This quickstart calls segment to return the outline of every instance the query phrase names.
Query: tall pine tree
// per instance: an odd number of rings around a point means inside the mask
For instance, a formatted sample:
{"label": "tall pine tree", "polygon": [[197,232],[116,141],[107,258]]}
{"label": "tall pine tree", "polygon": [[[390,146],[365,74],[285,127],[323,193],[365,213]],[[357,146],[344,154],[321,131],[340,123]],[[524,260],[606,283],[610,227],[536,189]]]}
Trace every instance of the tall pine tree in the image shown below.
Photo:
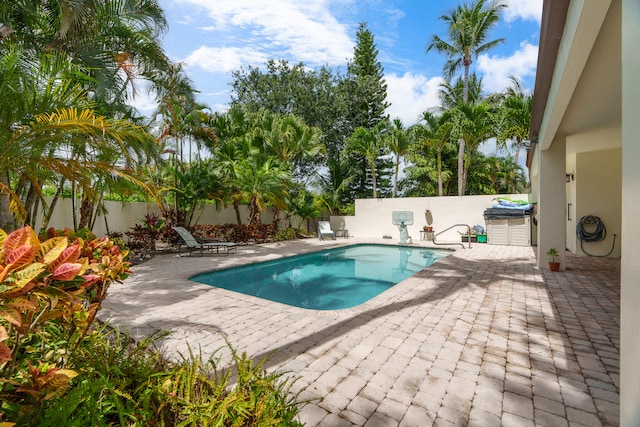
{"label": "tall pine tree", "polygon": [[352,103],[351,107],[353,128],[361,127],[372,129],[378,122],[389,118],[385,111],[390,104],[386,101],[387,95],[387,86],[384,79],[384,71],[380,62],[377,58],[378,52],[374,41],[374,37],[367,27],[367,23],[360,23],[356,35],[357,43],[355,47],[353,61],[348,64],[348,78],[349,92]]}
{"label": "tall pine tree", "polygon": [[[347,77],[344,82],[349,114],[348,119],[351,129],[363,128],[371,131],[378,123],[390,119],[385,111],[390,104],[386,101],[387,95],[387,86],[384,79],[384,70],[378,58],[378,54],[373,35],[364,22],[359,24],[356,34],[357,43],[354,49],[354,58],[348,65]],[[367,160],[362,156],[352,153],[350,156],[354,165],[355,178],[351,193],[353,198],[371,196],[372,180],[367,178]],[[380,165],[381,158],[376,163]],[[381,176],[386,175],[382,170]],[[383,194],[385,189],[381,189]]]}

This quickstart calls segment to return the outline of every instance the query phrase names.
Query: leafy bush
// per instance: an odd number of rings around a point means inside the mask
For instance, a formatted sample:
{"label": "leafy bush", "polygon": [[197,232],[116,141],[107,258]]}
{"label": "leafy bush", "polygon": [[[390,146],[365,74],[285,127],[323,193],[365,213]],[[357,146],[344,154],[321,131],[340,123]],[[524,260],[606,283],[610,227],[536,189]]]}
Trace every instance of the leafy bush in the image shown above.
{"label": "leafy bush", "polygon": [[156,242],[160,237],[164,235],[165,225],[165,220],[153,213],[145,215],[140,221],[141,222],[134,225],[130,230],[125,232],[128,238],[127,245],[137,258],[142,259],[149,257],[156,249]]}
{"label": "leafy bush", "polygon": [[240,355],[232,350],[234,369],[221,369],[220,359],[203,360],[201,356],[192,354],[176,363],[168,360],[153,346],[153,337],[137,343],[104,325],[96,327],[95,317],[111,283],[127,278],[129,263],[122,261],[126,255],[109,238],[86,241],[78,237],[71,241],[52,230],[50,238],[41,243],[29,226],[9,234],[0,231],[0,426],[5,427],[16,425],[46,426],[161,425],[165,426],[184,425],[254,426],[301,425],[294,420],[298,410],[295,399],[288,394],[288,383],[279,373],[266,373],[263,360],[256,364],[244,354]]}
{"label": "leafy bush", "polygon": [[41,243],[30,226],[8,234],[0,229],[0,403],[0,412],[23,423],[40,413],[46,402],[58,398],[66,393],[70,382],[78,373],[69,367],[69,360],[89,333],[91,325],[111,283],[127,278],[129,264],[123,261],[124,253],[108,239],[86,241],[77,236],[72,242],[65,236],[57,236],[55,230],[49,230],[51,238]]}
{"label": "leafy bush", "polygon": [[262,243],[272,239],[276,232],[277,228],[274,224],[222,224],[220,225],[197,225],[189,228],[193,235],[197,239],[221,239],[231,241],[238,243],[250,243],[248,242]]}
{"label": "leafy bush", "polygon": [[274,240],[277,241],[292,240],[309,237],[310,235],[304,229],[298,228],[288,227],[290,228],[284,228],[278,229],[274,236]]}
{"label": "leafy bush", "polygon": [[69,228],[66,228],[62,230],[56,230],[55,228],[51,227],[38,237],[43,241],[50,238],[62,236],[66,236],[68,240],[73,241],[77,238],[80,238],[86,241],[94,240],[98,237],[88,228],[83,228],[76,231]]}
{"label": "leafy bush", "polygon": [[94,425],[183,425],[204,426],[209,425],[232,426],[300,426],[294,419],[298,411],[294,398],[287,393],[288,383],[282,379],[282,374],[267,374],[263,368],[264,361],[256,364],[244,354],[238,354],[232,350],[233,369],[221,369],[218,357],[207,360],[191,352],[177,363],[167,360],[153,345],[153,337],[132,345],[130,338],[104,326],[90,337],[76,354],[74,360],[82,369],[73,381],[75,386],[57,401],[48,403],[43,410],[40,419],[41,425],[64,425],[68,427]]}
{"label": "leafy bush", "polygon": [[114,244],[118,246],[125,255],[124,258],[125,261],[129,261],[131,252],[123,236],[123,233],[115,231],[108,234],[107,236]]}

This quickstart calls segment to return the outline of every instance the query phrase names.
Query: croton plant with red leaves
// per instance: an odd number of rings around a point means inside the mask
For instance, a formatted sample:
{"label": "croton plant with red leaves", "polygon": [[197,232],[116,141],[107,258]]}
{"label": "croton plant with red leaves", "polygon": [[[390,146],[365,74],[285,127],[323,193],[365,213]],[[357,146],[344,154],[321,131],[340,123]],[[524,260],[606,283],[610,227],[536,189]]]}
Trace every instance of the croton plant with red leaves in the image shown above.
{"label": "croton plant with red leaves", "polygon": [[[41,242],[31,228],[27,226],[8,234],[0,229],[0,398],[36,407],[40,402],[63,394],[76,373],[66,366],[70,355],[85,336],[89,333],[110,284],[124,280],[129,273],[129,263],[124,261],[126,254],[108,238],[87,240],[77,237],[71,241],[66,235],[56,235],[55,230],[50,230],[46,240]],[[68,338],[64,347],[54,352],[39,352],[34,343],[41,343],[40,348],[45,348],[46,336],[43,332],[48,324],[53,322],[59,328],[64,328]]]}

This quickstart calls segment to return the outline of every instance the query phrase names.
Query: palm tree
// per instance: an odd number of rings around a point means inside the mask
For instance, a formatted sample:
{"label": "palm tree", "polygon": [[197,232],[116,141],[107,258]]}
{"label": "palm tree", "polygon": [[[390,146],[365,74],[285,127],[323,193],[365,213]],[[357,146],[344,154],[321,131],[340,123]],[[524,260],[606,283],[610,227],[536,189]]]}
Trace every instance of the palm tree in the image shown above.
{"label": "palm tree", "polygon": [[504,194],[506,193],[517,194],[522,191],[526,191],[526,178],[521,166],[516,163],[512,157],[501,157],[491,156],[486,159],[491,166],[490,177],[495,194]]}
{"label": "palm tree", "polygon": [[296,227],[300,227],[303,221],[307,220],[307,229],[310,230],[310,219],[319,217],[322,213],[316,202],[315,196],[311,193],[301,188],[294,194],[290,193],[288,200],[289,209],[288,222],[289,228],[291,225],[291,216],[296,215],[300,220]]}
{"label": "palm tree", "polygon": [[426,111],[422,113],[421,122],[412,128],[413,135],[419,144],[425,145],[433,149],[436,153],[437,176],[438,186],[438,194],[441,198],[444,194],[442,162],[442,154],[446,149],[450,149],[452,145],[450,141],[451,131],[452,125],[450,121],[450,113],[448,112],[439,116],[430,111]]}
{"label": "palm tree", "polygon": [[346,153],[354,153],[362,155],[366,160],[368,167],[371,172],[373,187],[373,198],[377,198],[377,179],[376,160],[380,157],[386,154],[387,148],[383,135],[384,131],[385,122],[380,122],[371,130],[361,127],[357,128],[351,136],[347,139],[346,148]]}
{"label": "palm tree", "polygon": [[[463,97],[464,83],[463,78],[458,78],[453,85],[451,81],[445,81],[439,85],[439,97],[441,105],[444,110],[453,108],[465,102]],[[478,78],[475,72],[470,75],[468,83],[468,89],[467,102],[479,102],[484,98],[482,85],[483,83],[482,78]]]}
{"label": "palm tree", "polygon": [[258,147],[253,146],[252,134],[254,129],[251,117],[240,105],[233,105],[227,112],[213,114],[209,120],[209,125],[215,133],[219,142],[217,146],[212,146],[206,143],[217,163],[216,169],[221,182],[221,186],[227,194],[223,199],[223,203],[231,203],[234,208],[237,224],[243,224],[240,212],[240,206],[244,201],[237,182],[238,178],[239,165],[251,157],[258,155],[260,151]]}
{"label": "palm tree", "polygon": [[[37,59],[41,52],[58,52],[67,56],[67,60],[85,68],[92,78],[91,88],[101,107],[123,111],[131,110],[126,106],[127,97],[136,93],[135,80],[138,75],[150,76],[152,70],[164,69],[169,63],[159,41],[159,35],[168,27],[163,11],[156,0],[122,0],[98,1],[42,0],[5,2],[0,7],[0,22],[6,39],[19,45]],[[0,49],[6,44],[0,42]]]}
{"label": "palm tree", "polygon": [[398,180],[400,161],[409,151],[411,143],[410,139],[400,119],[398,118],[393,120],[386,139],[388,147],[395,157],[394,170],[394,178],[392,192],[392,198],[395,198],[397,193]]}
{"label": "palm tree", "polygon": [[[96,174],[123,173],[121,169],[133,158],[130,151],[139,143],[148,147],[148,135],[145,130],[130,123],[126,126],[122,118],[131,117],[131,108],[125,104],[135,75],[168,64],[156,36],[166,25],[163,13],[155,0],[115,0],[108,2],[43,0],[37,1],[3,2],[0,6],[0,94],[4,105],[0,109],[1,125],[0,144],[23,153],[30,152],[29,165],[23,169],[0,168],[0,186],[4,190],[0,196],[0,225],[10,230],[25,219],[32,220],[25,212],[38,205],[33,200],[41,200],[47,217],[55,204],[47,205],[39,194],[44,183],[55,178],[61,187],[67,180],[83,188],[83,201],[95,200],[90,191],[96,187],[91,181],[102,179]],[[45,122],[52,135],[50,141],[33,142],[33,132],[43,128]],[[125,144],[120,144],[118,133],[128,125],[132,130]],[[101,139],[95,128],[99,124],[113,127]],[[52,117],[59,119],[58,127],[46,121]],[[37,136],[47,140],[46,132]],[[95,162],[96,168],[89,167],[89,162]],[[20,194],[26,194],[25,200],[20,200]],[[11,213],[10,197],[14,202]],[[19,147],[30,143],[32,147]]]}
{"label": "palm tree", "polygon": [[286,196],[288,188],[288,182],[291,177],[287,171],[279,166],[277,161],[273,158],[261,155],[257,155],[241,161],[236,168],[236,184],[243,199],[248,200],[249,206],[249,224],[261,223],[261,215],[268,202],[278,209],[286,209]]}
{"label": "palm tree", "polygon": [[456,109],[450,110],[451,115],[452,135],[460,140],[463,140],[467,146],[464,158],[462,179],[466,182],[470,167],[472,154],[482,143],[495,136],[494,128],[492,124],[492,113],[491,106],[485,102],[480,103],[469,103],[459,105]]}
{"label": "palm tree", "polygon": [[[126,120],[111,120],[97,115],[91,110],[65,109],[54,113],[37,115],[34,120],[14,131],[9,138],[0,141],[0,150],[4,153],[0,158],[0,169],[3,177],[16,176],[18,183],[27,182],[38,191],[38,197],[42,200],[40,180],[43,171],[52,171],[68,180],[75,182],[88,191],[93,185],[92,174],[109,175],[113,174],[135,182],[143,188],[147,188],[142,182],[109,159],[116,157],[123,160],[124,164],[133,164],[136,160],[130,153],[130,146],[153,144],[153,138],[144,129]],[[5,223],[0,225],[4,229],[12,229],[25,219],[26,213],[18,191],[10,185],[11,179],[0,183],[0,190],[13,200],[11,212],[16,220],[4,218]],[[19,163],[15,162],[16,157],[23,160]],[[72,157],[66,153],[75,153]],[[102,153],[98,157],[95,153]]]}
{"label": "palm tree", "polygon": [[256,130],[260,139],[262,139],[263,147],[266,151],[274,155],[284,163],[291,167],[292,172],[296,172],[302,161],[325,152],[326,148],[320,139],[320,132],[317,128],[307,126],[302,119],[292,114],[281,116],[276,115],[263,111],[260,115],[261,117]]}
{"label": "palm tree", "polygon": [[[499,19],[499,13],[507,5],[493,1],[487,4],[486,0],[476,0],[470,4],[460,5],[448,15],[444,15],[439,18],[448,24],[448,41],[436,35],[432,35],[432,39],[426,50],[428,54],[432,49],[449,57],[442,68],[446,80],[450,81],[459,69],[463,67],[463,102],[469,102],[469,70],[474,57],[493,48],[504,41],[502,38],[488,41],[489,31],[495,26]],[[458,195],[464,195],[466,182],[464,172],[465,141],[461,139],[459,143],[458,158]]]}
{"label": "palm tree", "polygon": [[327,174],[317,174],[317,183],[320,189],[320,194],[315,201],[322,209],[326,209],[333,215],[338,215],[343,204],[343,199],[354,179],[353,169],[348,158],[329,158],[327,161]]}
{"label": "palm tree", "polygon": [[[529,135],[531,113],[533,96],[524,90],[520,81],[514,77],[510,77],[512,84],[506,91],[502,99],[500,106],[499,122],[497,140],[498,144],[506,148],[506,143],[509,139],[514,152],[513,159],[517,165],[518,164],[523,141],[527,139]],[[514,180],[512,184],[512,193],[515,194],[517,182]]]}
{"label": "palm tree", "polygon": [[208,125],[207,115],[205,111],[207,107],[196,102],[195,97],[197,91],[192,82],[186,75],[181,64],[172,64],[168,68],[157,71],[153,73],[154,82],[153,86],[158,98],[158,106],[152,117],[151,126],[156,126],[160,128],[158,140],[161,144],[164,140],[172,141],[175,146],[177,156],[180,161],[185,161],[184,145],[188,144],[189,149],[188,162],[192,162],[192,141],[196,146],[199,152],[203,145],[212,146],[216,144],[217,140],[215,133]]}

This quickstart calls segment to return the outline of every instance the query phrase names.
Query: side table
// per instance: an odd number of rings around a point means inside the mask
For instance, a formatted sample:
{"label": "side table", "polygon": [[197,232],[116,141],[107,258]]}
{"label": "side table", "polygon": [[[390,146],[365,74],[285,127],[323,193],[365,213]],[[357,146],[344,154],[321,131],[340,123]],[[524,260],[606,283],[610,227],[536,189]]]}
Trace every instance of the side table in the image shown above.
{"label": "side table", "polygon": [[428,231],[420,230],[420,240],[423,241],[433,241],[434,233],[434,231]]}

